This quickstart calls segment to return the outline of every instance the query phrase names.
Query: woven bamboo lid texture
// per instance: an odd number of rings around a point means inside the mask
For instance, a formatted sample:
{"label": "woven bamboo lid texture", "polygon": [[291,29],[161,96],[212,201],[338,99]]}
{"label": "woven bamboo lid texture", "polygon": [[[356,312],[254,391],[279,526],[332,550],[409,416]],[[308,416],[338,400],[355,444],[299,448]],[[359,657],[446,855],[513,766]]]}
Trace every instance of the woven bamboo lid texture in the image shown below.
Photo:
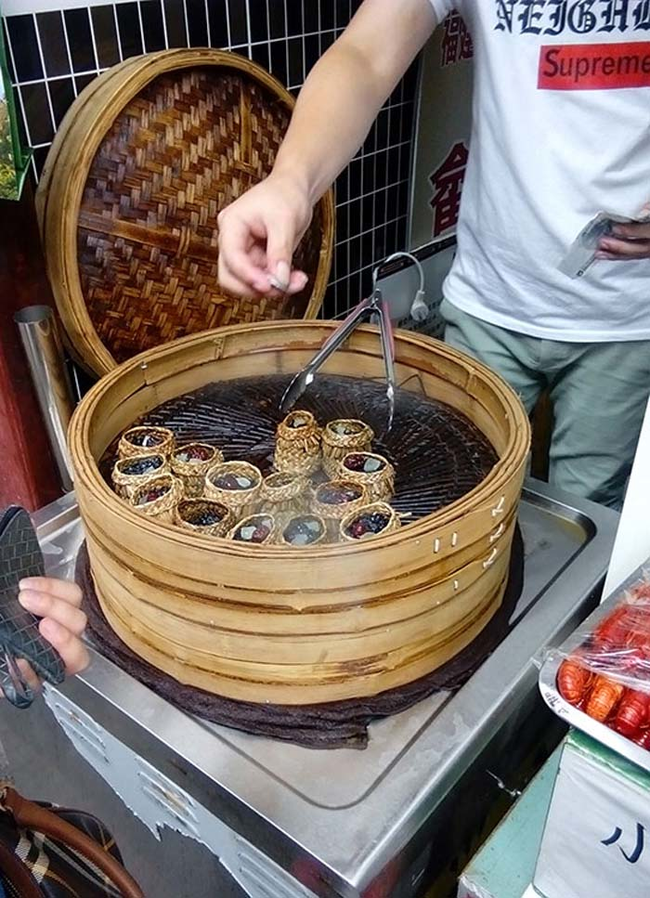
{"label": "woven bamboo lid texture", "polygon": [[311,278],[304,292],[291,298],[242,299],[223,292],[217,281],[218,212],[269,173],[294,107],[294,98],[264,70],[239,55],[204,49],[166,51],[128,60],[97,79],[80,95],[66,117],[49,154],[36,201],[52,290],[74,355],[87,368],[101,375],[138,353],[179,337],[224,325],[269,319],[315,317],[321,307],[329,274],[333,242],[334,210],[331,191],[321,200],[296,255],[296,262]]}

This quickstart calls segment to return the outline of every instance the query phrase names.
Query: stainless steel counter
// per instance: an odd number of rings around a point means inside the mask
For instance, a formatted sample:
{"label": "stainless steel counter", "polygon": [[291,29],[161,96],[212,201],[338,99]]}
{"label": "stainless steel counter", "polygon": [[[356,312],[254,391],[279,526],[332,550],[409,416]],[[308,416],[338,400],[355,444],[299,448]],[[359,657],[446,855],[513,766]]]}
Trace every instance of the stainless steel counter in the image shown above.
{"label": "stainless steel counter", "polygon": [[[528,483],[520,516],[526,552],[525,585],[514,615],[515,628],[458,694],[434,696],[407,712],[373,725],[367,750],[313,751],[243,734],[188,717],[93,651],[91,669],[63,687],[60,699],[51,689],[48,702],[70,720],[89,720],[147,763],[210,815],[285,870],[297,871],[311,864],[310,889],[322,895],[360,896],[396,858],[427,843],[438,808],[475,761],[536,692],[537,671],[531,660],[546,645],[560,642],[592,608],[594,592],[604,578],[619,517],[609,509],[557,495],[544,485]],[[73,496],[39,512],[36,524],[51,573],[70,577],[83,534]],[[303,891],[270,891],[262,883],[258,895],[309,894]]]}

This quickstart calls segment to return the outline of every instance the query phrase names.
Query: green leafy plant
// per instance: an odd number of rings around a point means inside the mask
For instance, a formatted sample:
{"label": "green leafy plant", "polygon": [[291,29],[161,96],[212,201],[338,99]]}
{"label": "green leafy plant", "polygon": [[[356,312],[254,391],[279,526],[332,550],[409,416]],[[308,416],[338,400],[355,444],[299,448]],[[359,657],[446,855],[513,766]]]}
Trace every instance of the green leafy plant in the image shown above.
{"label": "green leafy plant", "polygon": [[7,70],[3,31],[0,26],[0,199],[19,200],[31,154],[23,151],[20,140],[12,87]]}

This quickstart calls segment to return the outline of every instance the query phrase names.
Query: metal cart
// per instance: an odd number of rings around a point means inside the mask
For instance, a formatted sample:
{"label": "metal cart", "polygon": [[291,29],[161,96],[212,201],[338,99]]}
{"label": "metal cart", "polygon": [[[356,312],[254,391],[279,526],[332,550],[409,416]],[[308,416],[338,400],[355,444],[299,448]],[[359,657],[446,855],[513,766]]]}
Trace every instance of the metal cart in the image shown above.
{"label": "metal cart", "polygon": [[[534,658],[544,646],[561,641],[595,605],[612,549],[618,515],[610,510],[555,493],[545,485],[528,482],[520,514],[526,554],[524,590],[513,617],[514,629],[457,695],[437,694],[401,715],[373,724],[367,750],[315,751],[251,736],[210,724],[184,714],[95,652],[90,669],[58,690],[47,688],[43,702],[27,714],[0,708],[0,724],[18,787],[32,794],[82,805],[103,817],[121,834],[127,862],[155,898],[220,898],[241,893],[256,898],[306,898],[313,895],[352,898],[411,898],[426,880],[438,895],[450,894],[460,870],[559,739],[561,724],[545,709],[538,693]],[[38,531],[51,573],[70,577],[83,535],[74,496],[68,496],[37,514]],[[163,829],[162,846],[149,834]],[[55,756],[43,764],[44,746]],[[80,753],[95,772],[79,761]]]}

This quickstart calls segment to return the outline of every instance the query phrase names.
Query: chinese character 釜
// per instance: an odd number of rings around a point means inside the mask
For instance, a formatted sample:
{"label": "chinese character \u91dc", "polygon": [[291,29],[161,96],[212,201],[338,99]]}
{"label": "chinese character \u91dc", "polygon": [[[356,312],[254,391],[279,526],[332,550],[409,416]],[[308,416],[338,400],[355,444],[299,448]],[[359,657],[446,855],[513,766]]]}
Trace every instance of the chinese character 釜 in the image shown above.
{"label": "chinese character \u91dc", "polygon": [[468,156],[468,150],[464,142],[457,142],[441,165],[430,175],[429,179],[435,192],[430,204],[434,213],[433,234],[434,238],[457,224],[460,207],[462,188]]}
{"label": "chinese character \u91dc", "polygon": [[[619,850],[627,862],[635,865],[641,857],[644,849],[645,828],[641,823],[636,823],[636,844],[632,852],[628,854],[624,849],[619,846]],[[623,834],[621,827],[616,827],[614,833],[608,839],[602,840],[601,844],[608,847],[617,843]]]}
{"label": "chinese character \u91dc", "polygon": [[452,11],[443,22],[444,32],[441,49],[442,53],[441,66],[445,67],[473,57],[473,46],[471,36],[462,18],[456,11]]}

